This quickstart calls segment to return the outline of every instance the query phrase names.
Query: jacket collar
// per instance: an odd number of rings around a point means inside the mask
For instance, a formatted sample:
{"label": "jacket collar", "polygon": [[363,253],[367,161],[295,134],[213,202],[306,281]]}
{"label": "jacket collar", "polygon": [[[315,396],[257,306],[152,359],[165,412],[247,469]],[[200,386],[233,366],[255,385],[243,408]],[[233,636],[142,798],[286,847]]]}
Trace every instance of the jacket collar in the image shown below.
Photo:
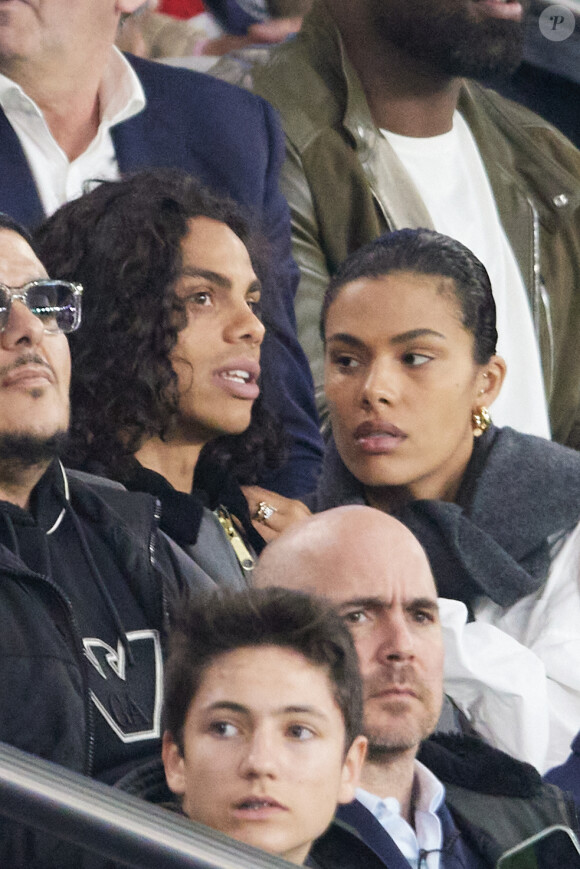
{"label": "jacket collar", "polygon": [[341,64],[346,85],[347,97],[344,125],[349,131],[356,144],[357,154],[372,181],[373,192],[388,224],[392,226],[420,226],[433,229],[432,219],[408,174],[395,151],[372,119],[360,79],[346,54],[344,44],[340,40]]}
{"label": "jacket collar", "polygon": [[453,785],[491,796],[498,796],[526,799],[534,797],[541,791],[543,784],[539,773],[532,765],[522,762],[491,746],[479,737],[449,733],[437,733],[432,735],[422,743],[417,758],[447,787]]}
{"label": "jacket collar", "polygon": [[[537,133],[551,128],[547,123],[524,108],[516,105],[474,81],[464,79],[457,107],[470,127],[485,165],[501,211],[502,190],[506,180],[525,176],[527,184],[534,192],[534,207],[538,209],[541,220],[549,225],[569,219],[580,206],[580,188],[573,170],[550,158],[543,139]],[[343,40],[330,14],[321,0],[315,3],[299,37],[315,44],[320,55],[324,57],[330,76],[339,79],[344,91],[342,123],[354,140],[359,158],[363,164],[371,161],[378,145],[396,161],[397,184],[405,184],[402,166],[373,121],[360,79],[347,56]],[[430,226],[431,222],[418,207],[419,197],[407,178],[402,202],[412,200],[411,208],[406,225]],[[394,213],[389,223],[394,226],[403,226]],[[381,202],[390,201],[395,188],[389,183],[389,197]],[[510,144],[496,134],[499,128]],[[388,163],[380,161],[382,170]]]}
{"label": "jacket collar", "polygon": [[[500,97],[495,93],[474,81],[464,80],[460,95],[458,108],[470,127],[476,141],[501,212],[501,191],[506,177],[523,177],[534,192],[534,204],[542,221],[552,226],[561,220],[569,220],[580,206],[580,187],[576,176],[560,161],[552,160],[547,152],[545,138],[538,134],[551,128],[546,122],[526,109]],[[562,135],[553,130],[553,136]],[[504,136],[496,135],[499,129]]]}
{"label": "jacket collar", "polygon": [[28,164],[18,138],[1,108],[0,111],[0,164],[3,168],[2,181],[0,188],[0,210],[9,214],[25,226],[35,227],[43,220],[44,214],[40,199]]}

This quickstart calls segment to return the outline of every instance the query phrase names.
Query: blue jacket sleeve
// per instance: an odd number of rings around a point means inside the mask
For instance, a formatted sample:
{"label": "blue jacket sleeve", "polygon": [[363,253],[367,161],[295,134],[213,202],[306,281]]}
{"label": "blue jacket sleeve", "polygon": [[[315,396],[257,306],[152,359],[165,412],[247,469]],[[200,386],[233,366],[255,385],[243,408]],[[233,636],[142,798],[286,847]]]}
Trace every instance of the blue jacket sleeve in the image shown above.
{"label": "blue jacket sleeve", "polygon": [[285,149],[282,131],[274,110],[264,102],[265,127],[268,132],[270,158],[264,190],[263,212],[263,226],[270,244],[271,269],[262,297],[263,316],[267,331],[262,350],[262,380],[269,399],[269,405],[281,420],[290,441],[290,454],[288,460],[279,471],[262,480],[262,484],[290,497],[298,497],[313,491],[321,465],[323,448],[314,397],[313,381],[307,359],[298,341],[294,308],[294,300],[299,277],[298,269],[292,257],[289,207],[278,188],[278,180]]}

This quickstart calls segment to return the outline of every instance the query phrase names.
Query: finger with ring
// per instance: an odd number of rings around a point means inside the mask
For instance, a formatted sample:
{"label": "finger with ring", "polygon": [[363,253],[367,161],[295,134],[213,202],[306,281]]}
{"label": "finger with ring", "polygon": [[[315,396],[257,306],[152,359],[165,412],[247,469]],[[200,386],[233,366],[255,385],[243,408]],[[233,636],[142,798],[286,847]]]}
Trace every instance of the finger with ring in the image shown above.
{"label": "finger with ring", "polygon": [[270,518],[277,512],[278,509],[264,501],[259,501],[258,508],[255,514],[255,518],[260,522],[267,523]]}

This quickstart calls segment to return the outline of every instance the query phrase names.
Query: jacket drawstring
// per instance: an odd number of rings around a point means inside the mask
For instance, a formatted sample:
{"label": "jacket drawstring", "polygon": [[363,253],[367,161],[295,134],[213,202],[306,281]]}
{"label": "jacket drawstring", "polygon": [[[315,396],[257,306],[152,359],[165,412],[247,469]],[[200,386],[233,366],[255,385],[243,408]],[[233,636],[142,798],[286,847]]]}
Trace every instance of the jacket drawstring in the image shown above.
{"label": "jacket drawstring", "polygon": [[[83,553],[86,559],[95,582],[111,615],[122,643],[129,665],[135,665],[134,657],[130,647],[130,643],[118,611],[102,577],[101,576],[90,549],[80,521],[70,502],[68,483],[65,471],[61,463],[61,469],[65,483],[65,490],[64,494],[55,488],[56,495],[63,504],[63,509],[57,521],[47,533],[47,535],[51,534],[61,522],[64,514],[68,511],[78,536]],[[48,556],[48,545],[47,547],[47,558]]]}

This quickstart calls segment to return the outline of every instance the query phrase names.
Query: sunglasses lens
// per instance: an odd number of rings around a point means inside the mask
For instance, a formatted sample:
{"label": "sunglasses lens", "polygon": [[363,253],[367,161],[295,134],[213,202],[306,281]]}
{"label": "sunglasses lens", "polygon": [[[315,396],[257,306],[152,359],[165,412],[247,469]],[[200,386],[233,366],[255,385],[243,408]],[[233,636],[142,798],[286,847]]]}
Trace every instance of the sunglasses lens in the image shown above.
{"label": "sunglasses lens", "polygon": [[[29,288],[27,295],[28,306],[31,312],[42,320],[45,330],[53,332],[62,332],[67,333],[76,329],[80,319],[80,298],[76,297],[72,286],[64,281],[45,281],[38,283],[34,286]],[[0,305],[0,318],[2,315],[2,310]]]}
{"label": "sunglasses lens", "polygon": [[7,321],[10,308],[11,299],[10,294],[4,287],[0,286],[0,329],[4,329]]}

